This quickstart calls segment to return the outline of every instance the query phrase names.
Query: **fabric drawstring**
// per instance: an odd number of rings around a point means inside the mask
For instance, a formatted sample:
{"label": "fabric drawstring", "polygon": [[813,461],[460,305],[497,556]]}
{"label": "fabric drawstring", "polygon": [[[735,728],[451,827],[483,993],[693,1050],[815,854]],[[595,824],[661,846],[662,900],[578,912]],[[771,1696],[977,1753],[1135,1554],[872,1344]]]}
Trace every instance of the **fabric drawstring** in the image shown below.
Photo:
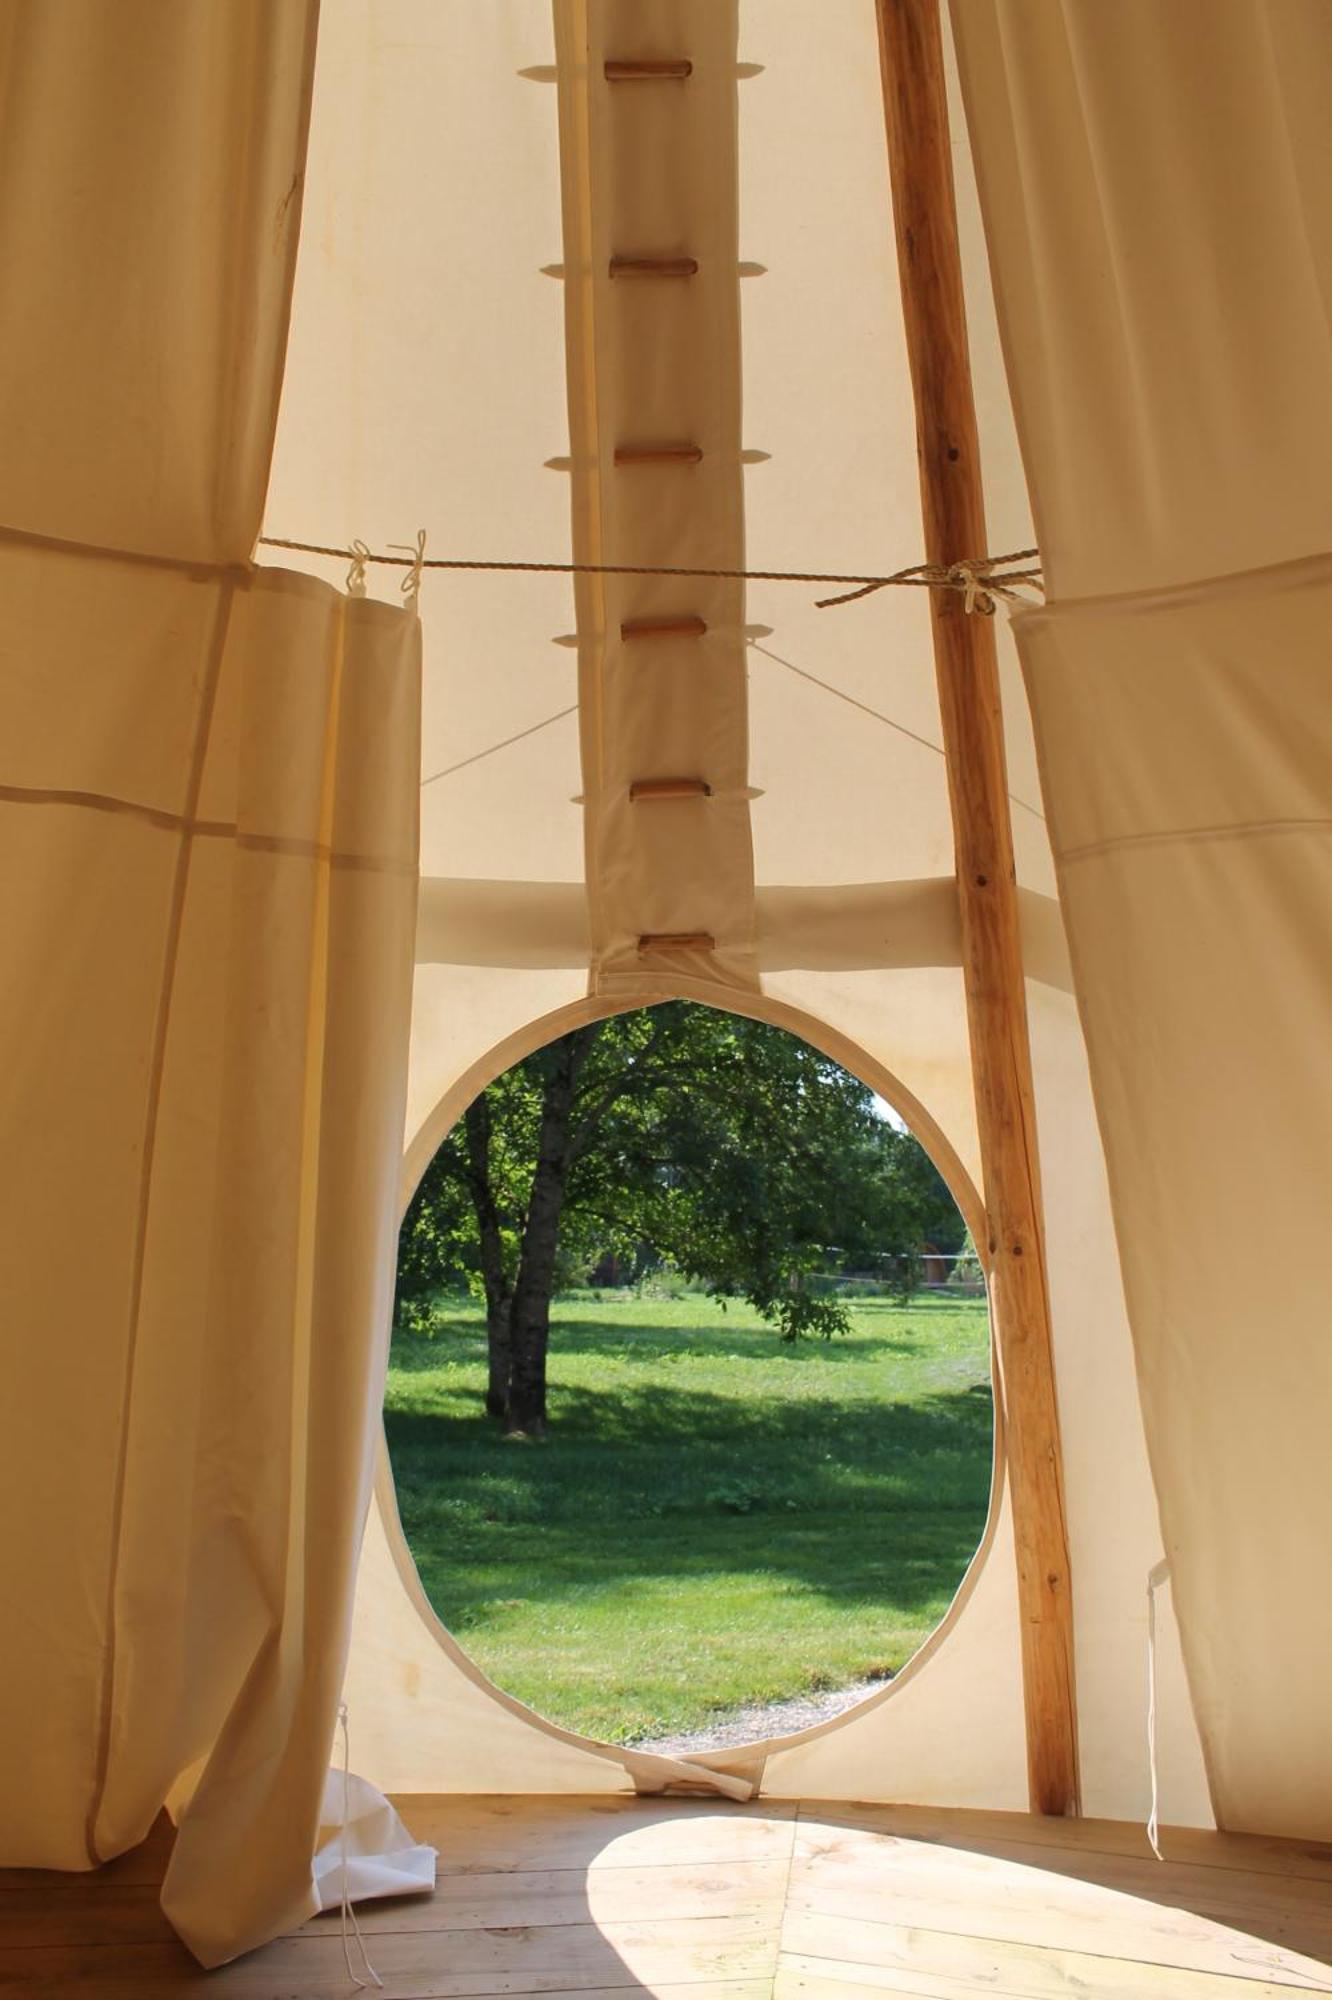
{"label": "fabric drawstring", "polygon": [[1170,1577],[1170,1565],[1168,1559],[1162,1559],[1147,1574],[1147,1667],[1148,1689],[1147,1734],[1150,1780],[1150,1811],[1146,1829],[1149,1842],[1157,1860],[1164,1860],[1159,1840],[1159,1781],[1157,1751],[1156,1610],[1156,1595],[1158,1588]]}
{"label": "fabric drawstring", "polygon": [[[342,1735],[343,1754],[342,1771],[342,1808],[340,1833],[341,1883],[341,1938],[348,1977],[359,1990],[382,1989],[384,1983],[371,1963],[349,1894],[348,1873],[347,1831],[350,1814],[350,1760],[348,1711],[345,1702],[339,1705],[338,1718]],[[352,1962],[351,1940],[354,1935],[365,1977],[359,1976]]]}

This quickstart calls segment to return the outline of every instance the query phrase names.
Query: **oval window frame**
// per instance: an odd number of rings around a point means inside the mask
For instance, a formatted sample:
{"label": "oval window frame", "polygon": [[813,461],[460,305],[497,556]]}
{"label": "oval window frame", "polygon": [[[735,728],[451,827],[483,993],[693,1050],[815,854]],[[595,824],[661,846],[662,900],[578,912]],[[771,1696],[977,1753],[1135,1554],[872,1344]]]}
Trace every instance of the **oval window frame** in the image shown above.
{"label": "oval window frame", "polygon": [[[399,1210],[400,1223],[435,1152],[476,1095],[512,1066],[574,1028],[671,1000],[686,999],[787,1030],[842,1066],[879,1095],[907,1125],[942,1176],[971,1234],[988,1288],[990,1268],[984,1206],[974,1180],[926,1106],[887,1068],[851,1038],[803,1010],[764,994],[688,980],[675,987],[653,986],[632,992],[588,995],[537,1017],[500,1040],[459,1074],[418,1127],[404,1153]],[[440,1617],[427,1596],[403,1528],[381,1411],[373,1493],[397,1576],[431,1638],[454,1667],[505,1710],[552,1739],[625,1767],[638,1789],[661,1789],[663,1766],[694,1767],[745,1787],[744,1795],[758,1795],[766,1759],[845,1726],[887,1702],[922,1674],[956,1627],[976,1589],[995,1542],[1003,1508],[1005,1485],[1004,1415],[1001,1377],[987,1288],[993,1414],[990,1495],[982,1533],[946,1611],[893,1678],[838,1713],[799,1731],[673,1759],[617,1745],[563,1727],[512,1695],[487,1676]]]}

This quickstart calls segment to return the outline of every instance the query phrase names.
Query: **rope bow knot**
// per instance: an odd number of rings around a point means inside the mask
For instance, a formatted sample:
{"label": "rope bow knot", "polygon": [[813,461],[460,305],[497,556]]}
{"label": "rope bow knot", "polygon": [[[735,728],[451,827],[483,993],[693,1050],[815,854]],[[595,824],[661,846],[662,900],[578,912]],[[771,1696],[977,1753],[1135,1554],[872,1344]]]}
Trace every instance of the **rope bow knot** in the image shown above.
{"label": "rope bow knot", "polygon": [[995,611],[995,598],[982,582],[982,572],[986,566],[977,561],[961,561],[950,566],[946,571],[944,581],[963,592],[964,612],[970,614],[977,612],[986,616],[993,616]]}
{"label": "rope bow knot", "polygon": [[365,597],[367,593],[367,564],[372,558],[372,553],[367,544],[358,538],[352,541],[349,553],[351,560],[345,583],[346,594],[355,597]]}

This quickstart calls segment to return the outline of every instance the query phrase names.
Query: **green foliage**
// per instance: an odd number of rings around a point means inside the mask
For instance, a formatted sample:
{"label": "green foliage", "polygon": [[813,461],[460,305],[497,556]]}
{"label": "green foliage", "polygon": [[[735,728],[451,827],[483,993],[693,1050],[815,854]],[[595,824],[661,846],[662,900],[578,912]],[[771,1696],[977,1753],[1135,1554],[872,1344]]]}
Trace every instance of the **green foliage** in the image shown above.
{"label": "green foliage", "polygon": [[[918,1247],[926,1240],[945,1250],[961,1246],[963,1227],[945,1186],[917,1141],[878,1115],[872,1091],[838,1065],[784,1030],[692,1003],[677,1002],[616,1016],[601,1024],[579,1074],[572,1117],[555,1289],[576,1283],[610,1260],[639,1284],[658,1283],[668,1291],[691,1284],[746,1301],[789,1340],[846,1332],[846,1304],[822,1279],[830,1270],[868,1272],[905,1298],[918,1283]],[[480,1296],[479,1254],[465,1143],[458,1127],[439,1149],[402,1226],[397,1319],[404,1329],[429,1323],[422,1304],[436,1293],[466,1284]],[[489,1085],[491,1190],[499,1216],[509,1284],[515,1275],[535,1168],[549,1050],[542,1050]]]}
{"label": "green foliage", "polygon": [[[470,1179],[464,1131],[461,1122],[448,1133],[425,1171],[403,1221],[399,1239],[395,1323],[401,1327],[421,1331],[429,1330],[429,1301],[437,1294],[465,1291],[478,1300],[484,1298],[476,1211]],[[505,1256],[511,1272],[516,1266],[537,1141],[540,1113],[540,1088],[528,1065],[520,1065],[503,1074],[485,1091],[494,1117],[488,1161],[490,1181],[500,1215]]]}
{"label": "green foliage", "polygon": [[385,1421],[405,1529],[431,1602],[487,1674],[556,1721],[616,1740],[705,1726],[716,1712],[898,1670],[943,1613],[979,1540],[988,1501],[992,1444],[988,1327],[984,1302],[921,1295],[906,1309],[879,1299],[852,1304],[849,1334],[835,1342],[782,1345],[748,1305],[707,1300],[572,1302],[556,1308],[551,1344],[560,1360],[550,1399],[558,1446],[516,1445],[476,1421],[486,1377],[484,1319],[474,1307],[448,1313],[430,1344],[400,1337],[392,1355]]}

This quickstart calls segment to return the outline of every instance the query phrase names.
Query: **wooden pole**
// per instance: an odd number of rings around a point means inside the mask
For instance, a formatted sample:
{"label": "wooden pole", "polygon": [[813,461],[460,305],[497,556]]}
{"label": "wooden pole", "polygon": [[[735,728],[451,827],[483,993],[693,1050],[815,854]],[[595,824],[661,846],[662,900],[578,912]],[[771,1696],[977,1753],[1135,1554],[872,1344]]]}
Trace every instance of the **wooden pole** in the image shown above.
{"label": "wooden pole", "polygon": [[[1016,1542],[1031,1809],[1058,1816],[1079,1811],[1071,1592],[1025,995],[994,628],[990,618],[966,611],[958,593],[931,591],[932,629],[953,820],[963,959],[991,1268],[991,1299],[1004,1393],[1008,1469]],[[938,0],[876,0],[892,195],[908,354],[915,402],[926,558],[943,565],[986,553],[987,540],[958,241]]]}

